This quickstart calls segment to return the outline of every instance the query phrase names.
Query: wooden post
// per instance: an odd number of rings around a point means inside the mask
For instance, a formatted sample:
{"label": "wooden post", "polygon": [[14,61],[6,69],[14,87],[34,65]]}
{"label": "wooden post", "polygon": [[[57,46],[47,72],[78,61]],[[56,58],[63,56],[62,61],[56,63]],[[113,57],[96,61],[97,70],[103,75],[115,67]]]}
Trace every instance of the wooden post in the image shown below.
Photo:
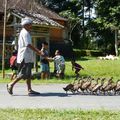
{"label": "wooden post", "polygon": [[18,49],[18,45],[17,42],[18,44],[17,37],[17,31],[16,33],[17,29],[17,21],[15,15],[13,19],[13,25],[14,23],[13,27],[14,25],[14,40],[15,44],[14,45],[14,49],[17,50]]}
{"label": "wooden post", "polygon": [[2,56],[2,76],[4,80],[5,76],[5,44],[6,30],[6,14],[7,4],[7,0],[5,0],[5,3],[4,8],[5,6],[4,11],[4,22],[3,35],[3,43]]}

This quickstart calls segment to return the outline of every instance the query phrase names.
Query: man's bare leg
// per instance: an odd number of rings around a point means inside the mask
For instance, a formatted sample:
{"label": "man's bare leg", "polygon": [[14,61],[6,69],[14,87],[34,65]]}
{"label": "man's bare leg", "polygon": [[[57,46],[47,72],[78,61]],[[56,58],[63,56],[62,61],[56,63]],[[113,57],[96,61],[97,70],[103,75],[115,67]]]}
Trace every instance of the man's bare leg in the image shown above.
{"label": "man's bare leg", "polygon": [[32,91],[31,84],[31,79],[26,79],[27,89],[28,87],[28,92]]}
{"label": "man's bare leg", "polygon": [[7,87],[8,93],[12,95],[13,93],[13,88],[16,83],[21,80],[21,77],[18,78],[17,76],[15,79],[8,84],[7,83]]}

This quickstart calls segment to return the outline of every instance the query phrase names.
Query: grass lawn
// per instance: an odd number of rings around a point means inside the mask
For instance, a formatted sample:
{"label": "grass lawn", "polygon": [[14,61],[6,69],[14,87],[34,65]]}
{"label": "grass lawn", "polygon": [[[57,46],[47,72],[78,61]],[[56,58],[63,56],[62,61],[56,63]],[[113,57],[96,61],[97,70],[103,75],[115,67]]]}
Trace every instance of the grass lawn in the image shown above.
{"label": "grass lawn", "polygon": [[[96,58],[92,57],[81,57],[80,60],[78,60],[76,61],[84,67],[84,70],[81,70],[80,73],[81,76],[91,76],[95,78],[100,77],[104,77],[108,78],[113,77],[115,82],[117,80],[120,78],[120,60],[100,60]],[[49,80],[39,80],[37,79],[33,80],[33,83],[68,83],[74,80],[75,76],[74,71],[72,71],[71,61],[70,63],[70,61],[66,61],[66,62],[65,79],[63,80],[57,80],[56,78],[52,78]],[[11,80],[8,79],[2,80],[4,79],[0,78],[0,82],[2,83],[3,82],[7,82]],[[50,63],[50,70],[53,71],[53,63]],[[9,69],[5,71],[7,72],[5,73],[11,72],[11,70]],[[2,72],[0,69],[0,76],[2,76]],[[40,72],[40,69],[39,70]]]}
{"label": "grass lawn", "polygon": [[[59,110],[41,109],[13,109],[7,108],[9,109],[0,109],[0,120],[120,120],[120,111],[115,111],[97,110],[93,110],[89,111],[85,110]],[[100,77],[104,77],[108,78],[113,77],[115,81],[120,78],[120,60],[110,61],[112,60],[98,60],[97,58],[89,57],[84,57],[77,61],[77,62],[83,66],[85,70],[81,70],[80,74],[82,75],[80,76],[91,76],[95,78]],[[36,79],[31,82],[35,84],[52,83],[70,83],[75,78],[74,71],[72,71],[71,65],[70,61],[66,61],[66,67],[65,76],[66,76],[64,80],[57,80],[56,78],[52,78],[49,80],[40,80]],[[10,81],[9,78],[4,79],[0,78],[0,83],[6,83]],[[51,71],[53,71],[53,63],[50,64]],[[6,70],[7,73],[11,72],[11,70]],[[0,76],[2,75],[2,71],[0,71]],[[20,81],[23,82],[25,81]]]}
{"label": "grass lawn", "polygon": [[92,111],[94,110],[89,111],[85,110],[87,111],[77,110],[58,110],[42,109],[0,109],[0,119],[3,120],[120,120],[120,112],[116,111],[110,111],[100,110]]}

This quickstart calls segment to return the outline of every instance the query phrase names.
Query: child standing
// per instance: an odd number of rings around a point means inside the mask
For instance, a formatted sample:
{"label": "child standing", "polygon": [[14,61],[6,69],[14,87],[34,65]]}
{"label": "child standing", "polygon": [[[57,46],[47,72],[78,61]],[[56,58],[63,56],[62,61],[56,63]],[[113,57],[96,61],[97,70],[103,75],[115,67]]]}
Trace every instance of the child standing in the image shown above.
{"label": "child standing", "polygon": [[49,57],[48,48],[48,43],[47,42],[43,42],[42,45],[41,54],[40,58],[41,66],[41,79],[48,79],[49,77],[49,60],[47,58]]}
{"label": "child standing", "polygon": [[75,62],[75,60],[73,60],[71,61],[72,65],[72,70],[75,70],[76,78],[76,80],[79,76],[79,71],[82,69],[84,69],[82,66]]}
{"label": "child standing", "polygon": [[16,79],[18,67],[17,66],[17,50],[14,50],[11,57],[10,58],[10,68],[12,69],[13,73],[11,77],[11,79],[12,81],[15,77]]}
{"label": "child standing", "polygon": [[55,70],[53,71],[56,71],[56,74],[58,78],[64,78],[65,64],[65,60],[63,56],[61,55],[59,50],[56,50],[55,55],[56,56],[52,59],[54,59],[54,63],[55,67],[54,66]]}

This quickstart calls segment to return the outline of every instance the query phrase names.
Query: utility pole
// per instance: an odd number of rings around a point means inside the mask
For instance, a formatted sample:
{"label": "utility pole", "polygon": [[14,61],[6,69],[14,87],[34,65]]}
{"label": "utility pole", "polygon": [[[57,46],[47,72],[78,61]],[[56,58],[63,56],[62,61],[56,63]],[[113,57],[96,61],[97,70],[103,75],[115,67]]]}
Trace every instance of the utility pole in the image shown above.
{"label": "utility pole", "polygon": [[7,4],[7,0],[5,0],[4,7],[4,21],[3,34],[3,43],[2,56],[2,76],[4,80],[5,77],[5,44],[6,30],[6,16]]}

